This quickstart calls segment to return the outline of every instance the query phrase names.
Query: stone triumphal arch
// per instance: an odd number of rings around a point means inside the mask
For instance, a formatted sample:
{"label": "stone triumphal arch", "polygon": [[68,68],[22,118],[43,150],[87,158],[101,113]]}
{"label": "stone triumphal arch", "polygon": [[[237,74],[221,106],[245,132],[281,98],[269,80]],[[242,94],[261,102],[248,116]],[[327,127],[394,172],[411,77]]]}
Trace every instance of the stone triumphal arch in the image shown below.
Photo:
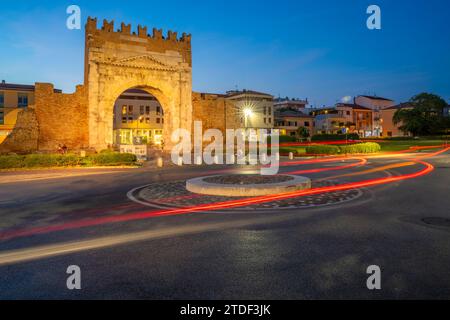
{"label": "stone triumphal arch", "polygon": [[192,72],[190,35],[183,34],[180,38],[176,32],[169,31],[167,37],[163,37],[162,30],[154,29],[151,35],[147,33],[147,27],[138,26],[137,32],[131,32],[131,26],[122,23],[120,30],[114,31],[114,21],[109,22],[104,20],[101,29],[97,28],[97,19],[88,18],[86,27],[85,60],[85,75],[84,84],[87,89],[88,101],[88,109],[89,145],[98,150],[102,150],[113,144],[113,121],[114,103],[121,93],[130,88],[138,88],[146,91],[156,97],[163,108],[165,116],[163,135],[166,150],[171,148],[170,134],[177,128],[183,128],[191,131],[192,121]]}
{"label": "stone triumphal arch", "polygon": [[64,93],[54,88],[53,84],[35,82],[34,105],[18,113],[16,125],[11,133],[0,146],[0,152],[32,152],[37,150],[54,151],[61,145],[65,145],[71,150],[93,150],[100,151],[114,145],[114,106],[117,98],[128,89],[141,89],[153,95],[158,101],[164,111],[163,132],[164,148],[169,151],[172,147],[171,134],[175,129],[182,128],[192,132],[193,121],[202,121],[203,129],[216,128],[225,132],[225,128],[239,128],[239,116],[233,103],[220,95],[192,92],[192,65],[191,36],[183,33],[180,38],[176,32],[169,31],[164,36],[162,30],[154,28],[150,35],[146,27],[139,26],[132,32],[131,25],[122,23],[119,29],[115,30],[113,21],[104,20],[102,26],[98,26],[96,18],[88,18],[85,30],[85,49],[84,84],[76,86],[74,93]]}

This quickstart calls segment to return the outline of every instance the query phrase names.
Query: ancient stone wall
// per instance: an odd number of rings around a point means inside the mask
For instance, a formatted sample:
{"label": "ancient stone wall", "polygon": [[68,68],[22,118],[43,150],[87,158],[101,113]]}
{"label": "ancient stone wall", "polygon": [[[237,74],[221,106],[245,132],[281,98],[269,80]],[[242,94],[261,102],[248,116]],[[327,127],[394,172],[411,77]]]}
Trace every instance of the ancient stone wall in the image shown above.
{"label": "ancient stone wall", "polygon": [[88,120],[88,108],[87,91],[84,86],[77,86],[76,90],[73,94],[55,93],[52,84],[42,83],[36,83],[35,90],[35,105],[34,107],[39,125],[39,135],[38,146],[39,150],[57,150],[58,144],[65,145],[71,150],[75,150],[88,148],[89,144],[88,137],[89,133]]}
{"label": "ancient stone wall", "polygon": [[210,129],[218,129],[225,133],[225,129],[236,129],[241,127],[239,113],[238,115],[237,109],[234,103],[224,98],[219,95],[199,93],[194,92],[192,95],[193,117],[192,115],[193,121],[202,121],[203,131]]}
{"label": "ancient stone wall", "polygon": [[12,131],[0,145],[0,153],[27,153],[35,151],[38,149],[38,143],[39,127],[38,122],[34,108],[29,108],[20,111],[17,115],[16,123]]}

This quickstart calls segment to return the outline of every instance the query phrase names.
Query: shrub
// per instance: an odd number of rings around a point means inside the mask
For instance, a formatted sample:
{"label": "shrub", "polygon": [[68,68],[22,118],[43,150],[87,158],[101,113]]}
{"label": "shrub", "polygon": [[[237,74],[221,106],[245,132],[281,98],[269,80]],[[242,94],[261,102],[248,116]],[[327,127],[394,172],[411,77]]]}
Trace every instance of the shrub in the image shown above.
{"label": "shrub", "polygon": [[[297,142],[297,140],[295,136],[281,135],[279,137],[279,141],[280,145],[282,143]],[[273,142],[271,142],[271,137],[270,134],[267,138],[267,142],[269,145]]]}
{"label": "shrub", "polygon": [[360,138],[358,134],[356,133],[351,133],[351,134],[344,135],[346,134],[323,134],[315,135],[310,139],[313,141],[329,141],[348,140],[359,140]]}
{"label": "shrub", "polygon": [[28,168],[39,167],[50,167],[57,166],[57,157],[59,157],[59,155],[46,154],[32,154],[25,156],[25,157],[23,161],[24,163],[24,167]]}
{"label": "shrub", "polygon": [[0,169],[25,168],[36,168],[57,167],[80,166],[85,166],[100,165],[105,166],[112,165],[132,165],[137,161],[136,156],[132,154],[123,154],[115,152],[106,152],[92,155],[83,158],[74,154],[68,154],[64,155],[56,154],[40,154],[18,155],[4,155],[0,156]]}
{"label": "shrub", "polygon": [[137,159],[135,155],[127,153],[107,152],[103,153],[102,153],[89,156],[87,160],[92,162],[92,164],[97,165],[127,165],[135,163]]}
{"label": "shrub", "polygon": [[77,166],[81,164],[81,159],[83,159],[79,156],[74,154],[67,154],[65,155],[61,155],[56,157],[56,165],[59,166]]}
{"label": "shrub", "polygon": [[295,136],[281,135],[279,137],[279,141],[280,143],[287,142],[296,142],[296,138]]}
{"label": "shrub", "polygon": [[305,152],[305,148],[303,147],[280,147],[279,150],[280,154],[287,154],[291,152],[292,152],[297,155],[303,155]]}
{"label": "shrub", "polygon": [[381,146],[377,143],[373,142],[368,142],[364,143],[355,144],[347,145],[342,145],[339,147],[341,153],[346,154],[367,153],[375,153],[380,151],[381,150]]}
{"label": "shrub", "polygon": [[330,145],[310,145],[312,146],[307,146],[305,147],[307,155],[308,154],[313,154],[317,155],[328,154],[338,154],[340,150],[338,146]]}
{"label": "shrub", "polygon": [[114,150],[110,149],[104,149],[99,152],[99,153],[103,154],[104,153],[114,153]]}
{"label": "shrub", "polygon": [[23,160],[25,156],[17,155],[3,155],[1,156],[0,157],[0,169],[18,168],[22,168],[24,165]]}

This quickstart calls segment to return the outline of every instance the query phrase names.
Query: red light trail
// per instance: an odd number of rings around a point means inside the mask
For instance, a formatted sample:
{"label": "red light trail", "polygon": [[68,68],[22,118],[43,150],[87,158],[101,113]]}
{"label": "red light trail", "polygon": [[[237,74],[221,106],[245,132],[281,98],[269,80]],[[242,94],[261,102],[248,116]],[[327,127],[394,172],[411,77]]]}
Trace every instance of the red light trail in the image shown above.
{"label": "red light trail", "polygon": [[[206,204],[196,206],[180,208],[141,212],[121,215],[79,220],[72,222],[12,231],[0,233],[0,239],[3,240],[14,238],[65,230],[74,229],[112,223],[141,220],[149,218],[165,216],[171,216],[197,212],[213,211],[221,209],[227,209],[263,203],[309,195],[367,187],[390,183],[416,178],[431,173],[434,168],[430,163],[422,161],[421,159],[438,155],[450,150],[450,146],[439,151],[430,154],[422,155],[412,160],[424,167],[417,172],[395,176],[365,180],[357,182],[345,183],[333,186],[320,187],[280,194],[271,195]],[[326,169],[329,170],[336,170],[364,164],[368,161],[363,158],[346,158],[349,159],[359,159],[360,161],[353,164],[329,168],[315,169],[318,170]],[[336,158],[318,159],[293,162],[299,164],[329,162],[341,160],[341,156]]]}

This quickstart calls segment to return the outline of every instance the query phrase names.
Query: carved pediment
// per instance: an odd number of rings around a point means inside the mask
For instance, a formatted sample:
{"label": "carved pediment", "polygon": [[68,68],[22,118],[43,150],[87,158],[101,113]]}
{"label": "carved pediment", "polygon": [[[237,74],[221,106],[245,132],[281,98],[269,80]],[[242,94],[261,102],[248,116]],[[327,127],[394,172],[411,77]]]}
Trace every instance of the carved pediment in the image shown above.
{"label": "carved pediment", "polygon": [[175,71],[179,68],[175,65],[168,64],[163,62],[156,58],[150,55],[140,55],[136,56],[122,59],[118,59],[110,62],[114,66],[134,68],[154,70],[169,71]]}

